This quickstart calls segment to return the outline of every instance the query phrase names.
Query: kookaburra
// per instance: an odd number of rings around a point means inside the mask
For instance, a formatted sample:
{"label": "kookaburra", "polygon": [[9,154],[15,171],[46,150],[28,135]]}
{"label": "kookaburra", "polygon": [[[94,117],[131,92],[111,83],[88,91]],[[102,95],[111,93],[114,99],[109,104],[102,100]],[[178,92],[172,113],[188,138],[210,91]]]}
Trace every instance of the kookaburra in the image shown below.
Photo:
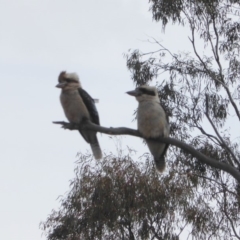
{"label": "kookaburra", "polygon": [[[60,100],[65,114],[70,123],[81,124],[82,121],[86,119],[91,121],[94,123],[99,125],[99,117],[98,112],[96,108],[94,100],[82,87],[77,74],[75,73],[71,73],[61,72],[58,78],[59,83],[55,86],[62,89],[60,96]],[[86,142],[90,144],[95,159],[99,159],[103,156],[99,145],[97,137],[96,132],[89,130],[78,130]]]}
{"label": "kookaburra", "polygon": [[153,155],[157,170],[160,172],[164,171],[165,167],[165,154],[168,148],[168,144],[162,143],[152,140],[152,139],[160,137],[169,137],[169,126],[168,119],[165,112],[160,104],[160,101],[158,95],[157,89],[155,87],[145,86],[146,85],[139,87],[132,91],[127,92],[130,96],[135,96],[137,101],[139,102],[137,113],[137,118],[138,130],[142,135],[146,141],[146,142],[151,153]]}

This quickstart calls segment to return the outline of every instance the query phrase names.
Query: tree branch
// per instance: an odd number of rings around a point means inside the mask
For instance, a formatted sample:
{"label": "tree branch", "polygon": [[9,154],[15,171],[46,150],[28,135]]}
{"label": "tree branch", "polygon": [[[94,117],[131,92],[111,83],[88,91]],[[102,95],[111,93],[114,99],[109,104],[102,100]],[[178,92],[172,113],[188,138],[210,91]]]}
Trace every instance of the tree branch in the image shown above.
{"label": "tree branch", "polygon": [[229,216],[229,212],[230,212],[228,208],[227,209],[228,204],[227,200],[226,191],[223,191],[224,197],[224,203],[223,210],[225,214],[225,215],[229,221],[232,229],[234,233],[236,238],[240,239],[240,236],[238,235],[234,225],[235,225],[235,223],[231,217]]}
{"label": "tree branch", "polygon": [[[218,51],[219,35],[218,31],[217,30],[215,21],[215,17],[213,17],[213,26],[216,38],[216,42],[215,51],[213,50],[215,58],[216,61],[219,67],[221,79],[221,82],[224,82],[224,77],[222,71],[222,66],[220,62]],[[230,93],[229,89],[226,84],[222,84],[227,93],[228,96],[233,108],[234,108],[235,111],[237,115],[239,120],[240,120],[240,113],[238,108],[235,102],[232,97],[231,93]]]}
{"label": "tree branch", "polygon": [[[173,145],[186,151],[203,163],[204,163],[214,168],[216,168],[224,171],[229,173],[231,175],[239,182],[240,182],[240,172],[230,165],[222,162],[220,162],[212,158],[208,157],[195,149],[191,146],[187,144],[176,139],[160,137],[152,140],[158,141],[162,143],[167,143]],[[110,127],[110,128],[103,127],[95,124],[87,120],[85,120],[80,124],[82,125],[74,124],[62,121],[53,122],[54,124],[58,124],[62,125],[62,128],[72,130],[86,129],[94,131],[111,135],[129,135],[137,137],[144,138],[138,130],[123,127],[115,128]]]}
{"label": "tree branch", "polygon": [[[239,168],[240,166],[240,165],[239,161],[234,154],[231,149],[224,140],[221,136],[216,127],[212,121],[209,115],[209,98],[208,94],[205,95],[206,101],[205,99],[206,103],[206,110],[205,114],[212,127],[214,131],[218,137],[221,143],[221,146],[227,150],[231,155],[233,157],[234,161],[238,166]],[[229,159],[229,161],[234,167],[234,165],[231,159]]]}

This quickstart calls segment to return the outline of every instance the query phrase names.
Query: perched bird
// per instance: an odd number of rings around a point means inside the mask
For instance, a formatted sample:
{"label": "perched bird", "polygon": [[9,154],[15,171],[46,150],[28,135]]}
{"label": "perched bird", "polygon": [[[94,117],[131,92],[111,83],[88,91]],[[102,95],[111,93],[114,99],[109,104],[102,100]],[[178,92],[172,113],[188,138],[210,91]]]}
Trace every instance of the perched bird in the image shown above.
{"label": "perched bird", "polygon": [[138,130],[142,135],[145,139],[149,149],[154,158],[157,170],[160,172],[164,171],[165,167],[165,154],[168,148],[168,144],[162,143],[152,140],[152,139],[160,137],[169,137],[169,125],[167,117],[165,112],[160,104],[160,101],[158,95],[157,89],[155,87],[145,86],[146,85],[139,87],[132,91],[126,93],[132,96],[135,96],[137,101],[139,102],[137,113],[137,118]]}
{"label": "perched bird", "polygon": [[[60,96],[60,100],[65,114],[70,123],[74,123],[79,124],[85,119],[89,120],[98,125],[100,125],[98,112],[96,108],[94,100],[82,87],[77,74],[75,73],[67,73],[64,71],[60,73],[58,79],[59,83],[55,86],[62,89]],[[86,142],[90,144],[95,159],[99,159],[103,156],[99,145],[97,137],[96,132],[89,130],[78,130]]]}

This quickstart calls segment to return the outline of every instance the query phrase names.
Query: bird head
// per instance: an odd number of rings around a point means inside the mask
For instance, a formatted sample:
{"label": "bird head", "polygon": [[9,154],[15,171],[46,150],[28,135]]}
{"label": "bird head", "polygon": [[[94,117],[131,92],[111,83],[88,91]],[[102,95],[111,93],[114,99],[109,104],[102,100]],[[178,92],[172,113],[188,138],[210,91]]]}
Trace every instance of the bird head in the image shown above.
{"label": "bird head", "polygon": [[58,78],[58,82],[60,82],[55,86],[58,88],[63,88],[61,89],[66,90],[77,89],[81,87],[81,86],[78,75],[75,73],[66,73],[66,71],[62,71],[59,76]]}
{"label": "bird head", "polygon": [[136,90],[125,92],[131,96],[137,97],[136,98],[136,100],[140,102],[143,101],[155,101],[159,102],[158,92],[156,88],[154,87],[144,85],[134,89]]}

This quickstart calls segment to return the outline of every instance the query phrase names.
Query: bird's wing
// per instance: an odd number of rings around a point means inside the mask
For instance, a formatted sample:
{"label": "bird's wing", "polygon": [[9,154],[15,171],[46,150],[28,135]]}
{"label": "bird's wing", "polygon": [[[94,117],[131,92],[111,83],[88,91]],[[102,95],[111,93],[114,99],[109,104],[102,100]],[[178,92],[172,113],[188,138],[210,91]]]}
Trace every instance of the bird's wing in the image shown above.
{"label": "bird's wing", "polygon": [[78,89],[78,90],[81,97],[84,103],[87,108],[87,109],[89,112],[91,119],[92,122],[98,125],[100,125],[99,117],[97,109],[95,105],[95,101],[94,100],[86,91],[81,88]]}
{"label": "bird's wing", "polygon": [[[168,126],[168,131],[170,131],[169,126],[169,117],[166,112],[162,105],[160,103],[160,105],[165,113],[166,119]],[[165,144],[165,147],[161,155],[163,157],[164,157],[169,147],[169,144]]]}
{"label": "bird's wing", "polygon": [[161,157],[165,157],[167,151],[169,146],[169,144],[165,144],[165,147],[161,155]]}

